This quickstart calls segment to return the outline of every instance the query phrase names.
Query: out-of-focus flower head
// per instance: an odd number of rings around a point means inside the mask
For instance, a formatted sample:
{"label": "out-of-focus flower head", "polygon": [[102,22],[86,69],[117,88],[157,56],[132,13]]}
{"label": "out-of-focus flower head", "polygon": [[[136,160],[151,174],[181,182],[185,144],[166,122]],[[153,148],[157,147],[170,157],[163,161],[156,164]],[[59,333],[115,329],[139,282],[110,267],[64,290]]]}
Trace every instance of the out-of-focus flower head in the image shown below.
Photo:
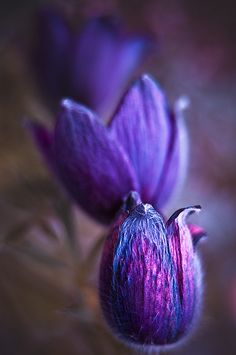
{"label": "out-of-focus flower head", "polygon": [[129,81],[144,58],[151,44],[151,40],[143,36],[129,33],[124,30],[120,21],[114,17],[108,16],[93,18],[87,21],[82,30],[72,29],[65,17],[56,11],[51,9],[43,10],[38,18],[37,29],[35,33],[32,59],[34,72],[35,72],[37,81],[40,85],[42,92],[49,102],[57,106],[62,97],[69,97],[86,105],[92,109],[105,120],[110,117],[128,84]]}
{"label": "out-of-focus flower head", "polygon": [[169,345],[178,341],[192,329],[200,309],[202,288],[200,263],[195,250],[196,243],[195,235],[191,233],[185,220],[188,215],[200,210],[199,206],[183,208],[175,212],[165,224],[163,218],[151,205],[142,203],[137,193],[132,192],[126,201],[123,208],[115,221],[110,234],[105,242],[100,270],[100,299],[104,315],[108,323],[117,336],[132,345],[152,346],[157,345]]}
{"label": "out-of-focus flower head", "polygon": [[30,123],[30,129],[35,141],[49,165],[71,196],[75,200],[92,216],[102,222],[109,223],[121,207],[123,199],[132,189],[139,192],[143,202],[151,204],[159,210],[164,206],[173,194],[183,177],[186,165],[186,155],[187,151],[184,127],[180,110],[170,110],[162,91],[149,76],[144,75],[128,90],[111,121],[106,127],[100,118],[92,111],[87,108],[68,99],[62,101],[60,110],[53,133],[40,124]]}

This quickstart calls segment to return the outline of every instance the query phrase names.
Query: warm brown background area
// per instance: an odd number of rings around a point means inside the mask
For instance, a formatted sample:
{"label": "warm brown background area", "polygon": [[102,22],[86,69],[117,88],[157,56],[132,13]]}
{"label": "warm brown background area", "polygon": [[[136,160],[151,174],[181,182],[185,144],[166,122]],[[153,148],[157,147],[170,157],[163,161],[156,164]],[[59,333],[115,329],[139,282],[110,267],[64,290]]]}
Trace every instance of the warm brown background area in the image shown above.
{"label": "warm brown background area", "polygon": [[[37,7],[50,2],[18,0],[1,1],[0,11],[0,243],[0,354],[44,355],[131,354],[131,350],[116,342],[103,325],[97,303],[96,288],[96,274],[101,244],[98,237],[105,229],[93,223],[73,207],[73,237],[60,218],[61,214],[66,222],[67,203],[52,180],[23,128],[22,119],[26,115],[46,121],[53,120],[50,113],[39,98],[27,62],[26,50],[32,37],[34,15]],[[232,1],[186,1],[128,1],[53,1],[63,7],[79,22],[91,16],[106,13],[118,13],[125,17],[129,27],[153,33],[157,41],[158,51],[145,69],[154,75],[163,87],[172,104],[182,94],[190,97],[191,105],[186,114],[186,123],[189,131],[191,152],[188,176],[181,195],[164,212],[168,215],[176,209],[190,204],[202,204],[203,212],[194,220],[207,230],[208,238],[199,246],[205,277],[205,295],[201,321],[196,330],[186,342],[171,350],[161,352],[183,355],[236,355],[236,142],[236,4]]]}

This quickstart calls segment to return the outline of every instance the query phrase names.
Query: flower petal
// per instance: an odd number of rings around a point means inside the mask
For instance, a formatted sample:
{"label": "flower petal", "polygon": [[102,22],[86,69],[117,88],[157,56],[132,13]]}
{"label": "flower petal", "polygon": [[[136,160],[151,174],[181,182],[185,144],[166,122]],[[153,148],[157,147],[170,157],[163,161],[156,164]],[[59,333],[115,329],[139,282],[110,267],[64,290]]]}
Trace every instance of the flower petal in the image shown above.
{"label": "flower petal", "polygon": [[70,33],[68,25],[63,18],[53,10],[49,9],[46,9],[40,13],[37,19],[37,30],[35,31],[34,46],[32,55],[32,59],[35,73],[41,87],[42,91],[47,99],[52,98],[58,104],[60,99],[65,95],[71,95],[66,91],[68,90],[66,81],[67,61],[67,51],[70,38]]}
{"label": "flower petal", "polygon": [[77,100],[85,104],[92,109],[104,119],[109,118],[113,112],[117,103],[131,76],[142,59],[150,41],[140,36],[129,35],[123,33],[120,24],[111,17],[101,17],[99,18],[91,19],[85,26],[80,36],[77,33],[74,38],[74,46],[71,52],[71,80],[73,91],[76,95]]}
{"label": "flower petal", "polygon": [[130,191],[129,194],[127,194],[123,200],[122,210],[125,212],[129,213],[130,212],[138,205],[141,204],[140,194],[135,191]]}
{"label": "flower petal", "polygon": [[173,291],[171,282],[173,275],[172,261],[169,252],[168,241],[166,237],[166,230],[161,216],[153,209],[151,205],[138,204],[130,213],[125,220],[121,220],[119,228],[113,228],[112,233],[105,242],[104,249],[100,271],[100,297],[103,310],[107,320],[118,336],[134,344],[152,345],[158,345],[165,344],[173,335],[170,329],[174,325],[172,320],[174,311],[172,299]]}
{"label": "flower petal", "polygon": [[197,225],[192,224],[188,224],[188,227],[190,231],[192,237],[193,245],[196,246],[200,240],[202,238],[206,237],[206,231],[201,227]]}
{"label": "flower petal", "polygon": [[41,153],[48,166],[51,170],[55,171],[55,165],[53,157],[53,135],[47,127],[40,123],[28,120],[24,123],[26,128],[30,133],[31,137]]}
{"label": "flower petal", "polygon": [[200,212],[201,210],[201,206],[199,205],[194,205],[196,206],[185,207],[187,208],[182,208],[178,210],[174,213],[172,215],[169,219],[166,224],[168,228],[173,228],[177,227],[179,228],[183,228],[188,225],[186,225],[186,218],[190,215],[196,212]]}
{"label": "flower petal", "polygon": [[110,136],[106,128],[94,114],[83,106],[75,103],[69,100],[62,101],[62,109],[59,115],[55,130],[55,157],[58,168],[60,178],[71,195],[86,211],[96,218],[103,222],[110,222],[120,207],[124,196],[131,190],[135,189],[137,184],[134,175],[127,158],[123,151]]}
{"label": "flower petal", "polygon": [[180,105],[184,104],[185,98],[180,98],[176,105],[176,110],[169,110],[170,128],[170,137],[168,151],[164,166],[162,175],[156,192],[155,193],[156,201],[156,205],[158,202],[158,206],[162,206],[168,202],[171,197],[176,193],[181,186],[184,180],[186,174],[188,162],[188,143],[185,124],[183,115],[182,111],[184,107],[181,108]]}
{"label": "flower petal", "polygon": [[169,143],[170,127],[170,121],[168,116],[166,100],[162,92],[153,80],[149,76],[145,75],[133,85],[126,95],[109,127],[113,137],[120,143],[125,150],[136,173],[140,184],[139,191],[143,202],[147,202],[152,204],[160,209],[160,205],[155,197],[155,193],[159,185],[165,163]]}
{"label": "flower petal", "polygon": [[179,307],[179,314],[181,314],[179,321],[179,329],[184,333],[189,325],[189,324],[193,318],[193,313],[196,308],[194,303],[200,298],[196,291],[202,289],[195,286],[201,284],[200,276],[201,274],[199,268],[200,268],[199,261],[194,252],[193,243],[190,231],[185,221],[187,216],[195,212],[199,212],[201,209],[200,205],[181,209],[175,212],[170,218],[167,223],[167,233],[169,237],[169,242],[170,250],[175,268],[177,284],[176,293],[178,300],[175,305]]}

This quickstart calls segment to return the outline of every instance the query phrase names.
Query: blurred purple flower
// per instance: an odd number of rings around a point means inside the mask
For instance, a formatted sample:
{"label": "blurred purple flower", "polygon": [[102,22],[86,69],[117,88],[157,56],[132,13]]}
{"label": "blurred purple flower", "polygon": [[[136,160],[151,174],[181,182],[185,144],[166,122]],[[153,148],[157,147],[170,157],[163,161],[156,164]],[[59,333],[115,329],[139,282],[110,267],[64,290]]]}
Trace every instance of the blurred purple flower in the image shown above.
{"label": "blurred purple flower", "polygon": [[162,91],[149,76],[144,75],[127,92],[116,113],[107,126],[90,110],[67,99],[62,102],[61,108],[53,134],[40,124],[30,123],[30,129],[35,141],[51,168],[74,200],[78,202],[90,215],[99,220],[106,223],[112,220],[122,204],[123,198],[129,191],[134,190],[139,192],[143,201],[151,204],[156,208],[161,209],[173,194],[184,174],[186,163],[186,143],[183,124],[180,112],[175,112],[169,109]]}
{"label": "blurred purple flower", "polygon": [[109,236],[105,242],[100,270],[100,299],[104,315],[108,323],[118,337],[133,345],[165,345],[174,343],[182,338],[185,334],[191,330],[197,318],[201,302],[201,272],[199,260],[195,250],[194,240],[195,236],[191,234],[185,220],[188,215],[201,210],[199,206],[183,208],[175,212],[165,224],[161,215],[150,205],[141,203],[138,193],[131,193],[122,211],[115,222]]}
{"label": "blurred purple flower", "polygon": [[129,81],[144,58],[151,43],[150,39],[140,35],[129,34],[124,31],[118,20],[112,17],[102,17],[90,19],[81,31],[73,31],[64,17],[52,10],[45,10],[39,15],[37,30],[35,33],[33,56],[33,68],[35,72],[37,80],[45,97],[57,106],[62,97],[69,97],[86,105],[92,109],[104,119],[110,118]]}

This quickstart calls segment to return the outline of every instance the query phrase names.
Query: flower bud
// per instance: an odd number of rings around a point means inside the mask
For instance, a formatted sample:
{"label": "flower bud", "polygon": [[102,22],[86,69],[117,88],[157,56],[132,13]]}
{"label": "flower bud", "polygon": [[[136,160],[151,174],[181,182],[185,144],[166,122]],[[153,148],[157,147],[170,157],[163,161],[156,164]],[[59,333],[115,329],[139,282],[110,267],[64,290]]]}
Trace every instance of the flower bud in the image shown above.
{"label": "flower bud", "polygon": [[190,331],[198,314],[201,297],[201,271],[190,231],[185,221],[187,215],[200,210],[199,206],[183,208],[175,212],[169,220],[165,223],[162,217],[151,205],[141,203],[138,199],[137,194],[132,194],[129,198],[113,226],[112,230],[105,243],[103,253],[100,270],[100,297],[102,309],[107,322],[118,337],[131,344],[145,346],[173,344]]}

